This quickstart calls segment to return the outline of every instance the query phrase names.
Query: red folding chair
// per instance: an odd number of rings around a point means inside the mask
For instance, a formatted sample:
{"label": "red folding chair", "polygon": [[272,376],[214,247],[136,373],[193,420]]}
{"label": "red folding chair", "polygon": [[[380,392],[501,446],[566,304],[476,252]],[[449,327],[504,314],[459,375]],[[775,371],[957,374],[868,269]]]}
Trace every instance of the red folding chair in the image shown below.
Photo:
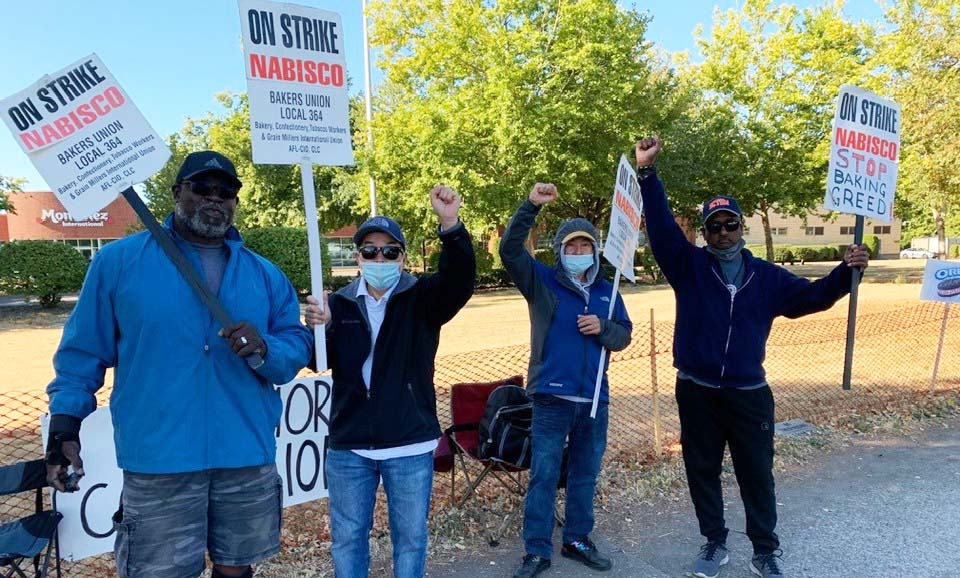
{"label": "red folding chair", "polygon": [[[452,454],[452,459],[435,458],[435,471],[451,471],[451,503],[461,506],[474,496],[478,487],[485,479],[493,478],[509,491],[521,497],[526,494],[526,486],[522,479],[522,474],[526,470],[491,460],[484,460],[477,457],[479,423],[485,412],[488,397],[497,388],[506,385],[515,385],[523,387],[524,378],[518,375],[507,379],[483,383],[462,383],[451,386],[451,405],[452,425],[445,430],[437,456]],[[496,546],[503,531],[519,512],[521,508],[515,508],[505,519],[496,535],[490,541],[491,546]],[[456,490],[457,463],[467,482],[467,488],[458,499]],[[471,474],[470,462],[480,467],[479,473]]]}

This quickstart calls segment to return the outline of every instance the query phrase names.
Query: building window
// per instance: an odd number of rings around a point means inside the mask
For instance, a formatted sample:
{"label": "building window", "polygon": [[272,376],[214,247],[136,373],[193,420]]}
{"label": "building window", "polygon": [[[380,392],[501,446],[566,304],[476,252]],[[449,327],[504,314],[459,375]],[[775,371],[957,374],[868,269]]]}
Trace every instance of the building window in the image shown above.
{"label": "building window", "polygon": [[89,260],[104,246],[115,239],[64,239],[66,240],[57,240],[74,248]]}
{"label": "building window", "polygon": [[806,236],[820,236],[824,235],[824,227],[806,227],[805,232]]}
{"label": "building window", "polygon": [[771,232],[773,236],[783,236],[787,235],[787,228],[783,227],[779,228],[773,228],[772,227]]}
{"label": "building window", "polygon": [[332,267],[351,267],[356,266],[355,252],[355,246],[351,237],[328,237],[323,239],[327,245],[330,261]]}
{"label": "building window", "polygon": [[840,229],[840,234],[843,235],[851,235],[855,234],[855,227],[853,226],[841,226]]}
{"label": "building window", "polygon": [[887,225],[885,226],[874,226],[873,231],[875,235],[882,234],[891,234],[891,226]]}

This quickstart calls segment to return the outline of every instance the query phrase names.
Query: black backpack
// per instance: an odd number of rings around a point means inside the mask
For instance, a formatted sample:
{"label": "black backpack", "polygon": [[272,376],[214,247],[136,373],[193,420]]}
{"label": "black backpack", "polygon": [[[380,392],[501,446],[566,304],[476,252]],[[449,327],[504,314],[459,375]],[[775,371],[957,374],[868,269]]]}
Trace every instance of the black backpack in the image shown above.
{"label": "black backpack", "polygon": [[515,385],[505,385],[495,389],[488,398],[483,417],[479,423],[478,434],[478,458],[500,462],[522,469],[530,468],[531,449],[532,402],[523,388]]}

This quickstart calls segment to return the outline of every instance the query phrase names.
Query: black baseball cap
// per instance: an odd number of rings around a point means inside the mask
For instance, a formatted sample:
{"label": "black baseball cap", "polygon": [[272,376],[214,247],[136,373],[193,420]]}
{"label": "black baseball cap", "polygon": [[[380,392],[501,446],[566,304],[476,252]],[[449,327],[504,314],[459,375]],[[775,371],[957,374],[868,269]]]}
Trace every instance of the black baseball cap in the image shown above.
{"label": "black baseball cap", "polygon": [[227,177],[239,189],[243,185],[239,179],[234,165],[227,157],[215,151],[208,150],[189,153],[183,162],[176,177],[176,182],[180,183],[205,172],[217,172]]}
{"label": "black baseball cap", "polygon": [[398,223],[394,220],[383,216],[376,216],[369,219],[360,225],[353,237],[354,244],[359,247],[363,239],[368,233],[375,232],[382,232],[388,235],[398,242],[405,250],[405,238]]}

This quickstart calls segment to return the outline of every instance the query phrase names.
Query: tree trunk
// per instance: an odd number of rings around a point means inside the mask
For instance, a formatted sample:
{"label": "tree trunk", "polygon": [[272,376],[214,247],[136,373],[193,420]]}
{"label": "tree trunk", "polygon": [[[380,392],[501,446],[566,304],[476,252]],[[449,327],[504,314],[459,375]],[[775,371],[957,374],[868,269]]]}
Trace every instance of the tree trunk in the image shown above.
{"label": "tree trunk", "polygon": [[933,209],[937,237],[938,241],[938,258],[943,259],[947,257],[945,226],[945,208],[941,206]]}
{"label": "tree trunk", "polygon": [[764,233],[766,252],[766,261],[773,263],[775,258],[772,235],[770,224],[769,213],[768,214],[769,208],[763,207],[760,212]]}

